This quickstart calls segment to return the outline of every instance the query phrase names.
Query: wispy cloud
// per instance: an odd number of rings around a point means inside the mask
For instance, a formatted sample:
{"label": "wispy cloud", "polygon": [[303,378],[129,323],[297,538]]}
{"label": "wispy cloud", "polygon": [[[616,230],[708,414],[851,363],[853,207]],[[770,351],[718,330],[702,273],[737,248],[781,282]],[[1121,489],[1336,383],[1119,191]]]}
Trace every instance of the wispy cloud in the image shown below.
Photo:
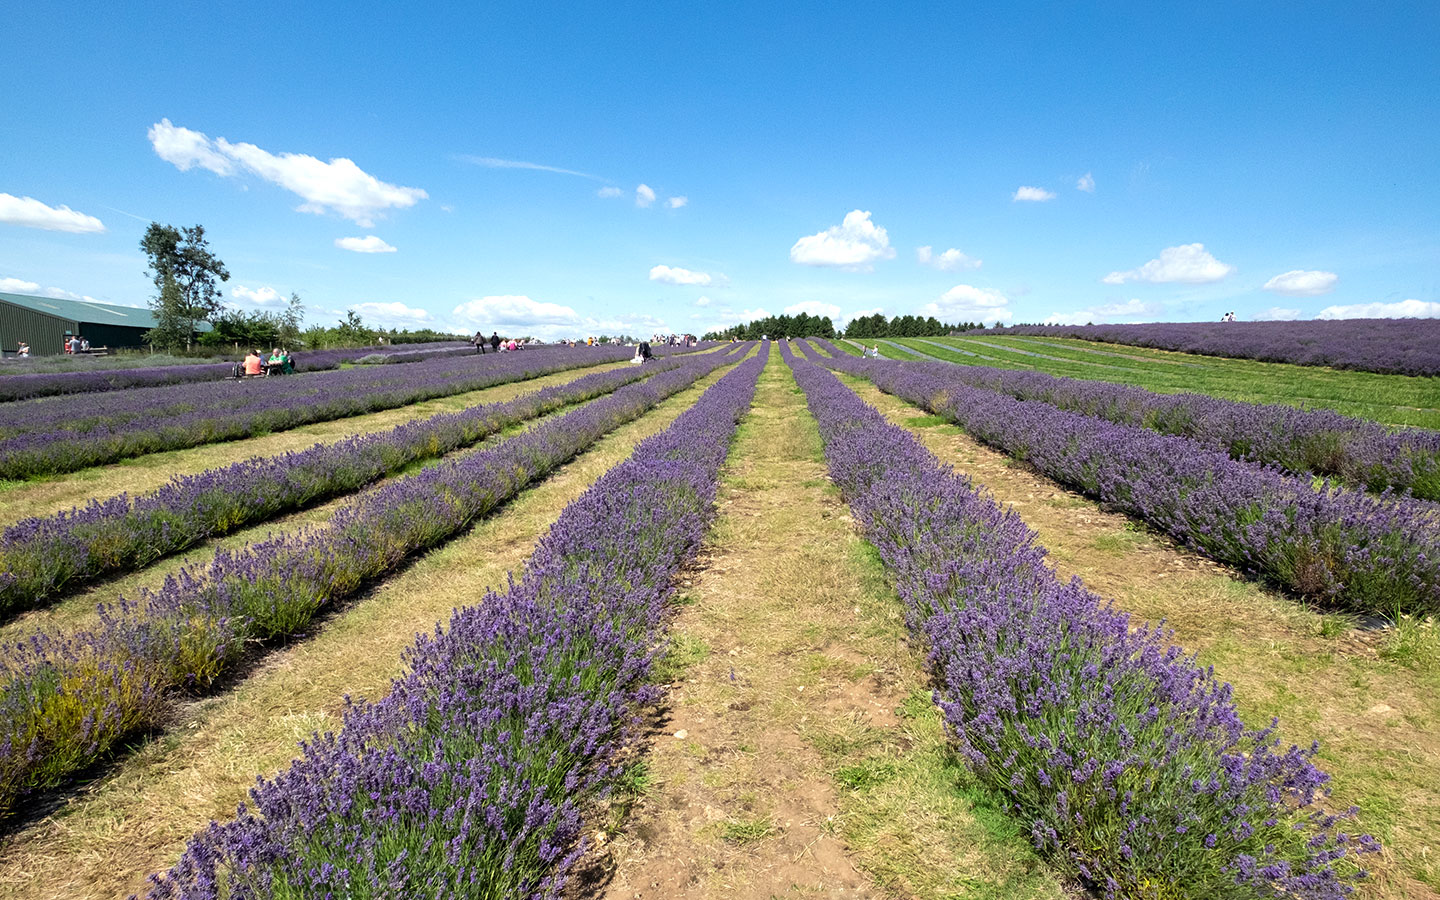
{"label": "wispy cloud", "polygon": [[644,208],[649,206],[656,200],[656,195],[655,190],[643,183],[637,186],[635,194],[635,200],[636,206]]}
{"label": "wispy cloud", "polygon": [[1094,193],[1096,187],[1094,178],[1092,173],[1087,173],[1078,179],[1076,185],[1076,189],[1088,193]]}
{"label": "wispy cloud", "polygon": [[595,180],[603,180],[598,176],[585,172],[554,166],[526,161],[461,154],[454,157],[459,161],[486,168],[505,169],[518,169],[547,172],[580,177]]}
{"label": "wispy cloud", "polygon": [[1264,284],[1262,289],[1288,296],[1319,296],[1333,291],[1338,281],[1338,274],[1331,272],[1315,270],[1310,271],[1300,270],[1293,270],[1273,277]]}
{"label": "wispy cloud", "polygon": [[336,247],[358,253],[394,253],[398,249],[375,235],[369,235],[362,237],[346,237],[336,239],[334,243]]}

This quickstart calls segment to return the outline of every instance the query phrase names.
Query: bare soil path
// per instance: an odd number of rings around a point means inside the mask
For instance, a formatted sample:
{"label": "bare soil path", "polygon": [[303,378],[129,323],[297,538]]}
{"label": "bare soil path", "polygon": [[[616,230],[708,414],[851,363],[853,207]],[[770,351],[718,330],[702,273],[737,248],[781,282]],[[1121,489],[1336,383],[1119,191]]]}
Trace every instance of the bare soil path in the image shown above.
{"label": "bare soil path", "polygon": [[858,536],[838,492],[827,479],[818,430],[778,352],[763,375],[752,411],[740,429],[722,480],[719,519],[691,579],[674,627],[668,703],[645,761],[647,787],[622,831],[608,841],[606,898],[936,897],[1059,898],[1065,894],[1002,816],[974,807],[933,712],[919,655],[905,642],[901,608],[873,552]]}

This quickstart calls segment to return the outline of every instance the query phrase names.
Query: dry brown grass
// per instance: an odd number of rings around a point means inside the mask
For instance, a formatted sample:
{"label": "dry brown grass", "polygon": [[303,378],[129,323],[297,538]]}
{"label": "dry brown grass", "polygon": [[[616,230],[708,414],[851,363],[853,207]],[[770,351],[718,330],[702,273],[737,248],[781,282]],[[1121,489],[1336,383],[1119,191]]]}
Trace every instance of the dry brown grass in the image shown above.
{"label": "dry brown grass", "polygon": [[62,475],[21,482],[0,482],[0,528],[28,517],[64,511],[93,499],[103,499],[123,493],[145,493],[156,489],[178,474],[193,474],[253,457],[306,449],[318,443],[331,443],[360,434],[387,429],[403,423],[443,412],[452,412],[477,404],[502,402],[547,386],[565,383],[587,374],[625,366],[624,362],[562,372],[370,414],[322,422],[244,440],[210,444],[194,448],[156,453]]}
{"label": "dry brown grass", "polygon": [[1386,843],[1384,858],[1372,865],[1378,876],[1359,893],[1372,899],[1440,897],[1440,673],[1435,666],[1408,667],[1380,656],[1389,637],[1362,631],[1237,576],[1231,571],[1075,494],[973,440],[951,425],[934,426],[934,418],[856,378],[844,381],[897,424],[906,425],[937,456],[991,491],[996,499],[1015,508],[1039,535],[1061,577],[1080,576],[1090,588],[1142,620],[1166,620],[1180,643],[1234,686],[1246,720],[1260,725],[1280,716],[1283,739],[1304,745],[1318,739],[1322,745],[1321,766],[1333,776],[1336,806],[1360,805],[1362,812],[1356,830],[1370,831]]}
{"label": "dry brown grass", "polygon": [[456,606],[478,602],[490,587],[503,587],[506,572],[519,567],[560,510],[613,465],[626,458],[639,440],[664,428],[727,368],[663,403],[641,419],[622,428],[460,538],[418,559],[413,565],[330,617],[313,636],[270,654],[256,671],[225,695],[197,702],[182,710],[166,734],[143,743],[103,779],[72,796],[60,810],[0,844],[0,896],[22,898],[86,898],[122,896],[143,888],[146,874],[170,866],[188,837],[212,819],[228,819],[259,773],[273,773],[296,755],[296,742],[315,731],[336,728],[345,696],[377,696],[400,671],[400,654],[417,632],[430,630]]}
{"label": "dry brown grass", "polygon": [[[689,583],[673,632],[675,662],[665,721],[645,757],[650,787],[608,849],[615,870],[605,895],[615,898],[869,896],[1059,897],[1062,893],[1020,841],[991,834],[958,792],[927,697],[915,711],[909,695],[924,684],[919,659],[904,642],[899,603],[826,477],[817,429],[784,362],[776,353],[762,378],[753,409],[740,430],[722,481],[719,518]],[[852,771],[859,765],[887,772],[886,784],[857,784]]]}

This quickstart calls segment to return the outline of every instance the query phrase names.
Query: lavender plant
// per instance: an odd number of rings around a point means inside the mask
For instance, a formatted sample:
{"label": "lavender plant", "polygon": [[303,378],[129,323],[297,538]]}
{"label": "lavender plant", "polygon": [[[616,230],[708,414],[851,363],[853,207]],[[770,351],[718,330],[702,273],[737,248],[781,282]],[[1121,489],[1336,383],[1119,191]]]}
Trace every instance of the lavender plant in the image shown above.
{"label": "lavender plant", "polygon": [[965,759],[1028,831],[1036,847],[1107,898],[1298,898],[1328,900],[1350,894],[1352,882],[1364,876],[1357,856],[1379,849],[1372,838],[1343,830],[1358,811],[1327,812],[1328,776],[1313,764],[1317,748],[1284,747],[1276,735],[1278,721],[1257,730],[1244,725],[1230,691],[1158,627],[1135,625],[1077,581],[1062,583],[1044,561],[1045,551],[1019,517],[977,490],[818,366],[797,358],[781,346],[820,426],[829,469],[869,540],[876,546],[906,606],[908,627],[925,641],[937,683],[936,699]]}
{"label": "lavender plant", "polygon": [[419,460],[437,457],[470,445],[505,428],[574,403],[583,402],[680,363],[672,359],[647,367],[595,373],[502,403],[478,405],[456,413],[442,413],[383,431],[271,457],[258,457],[193,475],[177,476],[156,492],[137,497],[124,494],[55,515],[25,519],[0,534],[0,618],[106,575],[133,570],[199,542],[273,516],[358,489]]}
{"label": "lavender plant", "polygon": [[1192,353],[1395,374],[1430,376],[1440,375],[1440,319],[1319,320],[1284,322],[1216,322],[1125,324],[1073,326],[1014,326],[994,332],[1006,334],[1069,337]]}
{"label": "lavender plant", "polygon": [[[1044,373],[971,366],[957,368],[943,363],[909,363],[943,378],[1115,422],[1190,438],[1210,449],[1224,451],[1237,460],[1276,465],[1294,474],[1332,476],[1349,485],[1379,491],[1408,492],[1421,499],[1440,500],[1440,432],[1421,429],[1392,430],[1378,424],[1325,410],[1306,410],[1284,405],[1240,403],[1202,394],[1160,394],[1132,386],[1053,376]],[[834,355],[840,351],[827,341],[815,341]]]}
{"label": "lavender plant", "polygon": [[1430,615],[1440,611],[1440,512],[1434,504],[1382,494],[1375,496],[1237,460],[1183,437],[1164,435],[974,388],[949,375],[956,367],[918,367],[912,364],[841,357],[821,360],[826,366],[872,380],[880,388],[952,420],[975,437],[1025,461],[1049,477],[1101,499],[1219,561],[1307,597],[1362,613]]}
{"label": "lavender plant", "polygon": [[617,756],[638,734],[637,709],[657,698],[659,690],[648,680],[661,643],[672,576],[697,549],[713,510],[716,478],[737,422],[751,403],[764,351],[719,381],[666,431],[641,443],[633,454],[567,507],[510,590],[454,612],[447,629],[419,638],[405,655],[407,669],[380,701],[350,705],[339,733],[313,736],[291,768],[258,783],[234,820],[199,833],[170,872],[153,878],[150,900],[208,900],[271,897],[384,897],[515,898],[560,896],[571,867],[587,848],[581,829],[588,806],[605,794],[619,770]]}
{"label": "lavender plant", "polygon": [[324,526],[271,537],[234,551],[219,551],[207,567],[181,570],[157,591],[145,591],[138,601],[101,605],[99,626],[75,632],[40,631],[0,657],[0,816],[25,792],[55,784],[144,725],[154,725],[167,695],[181,688],[202,689],[235,666],[247,644],[296,634],[321,610],[393,570],[409,556],[456,535],[537,478],[544,476],[609,432],[734,359],[708,354],[687,357],[684,365],[623,388],[488,449],[465,454],[359,494]]}
{"label": "lavender plant", "polygon": [[144,454],[240,438],[385,409],[574,368],[626,359],[630,352],[624,348],[556,348],[505,354],[433,359],[401,366],[375,366],[281,378],[187,384],[27,401],[0,406],[0,479],[67,472]]}

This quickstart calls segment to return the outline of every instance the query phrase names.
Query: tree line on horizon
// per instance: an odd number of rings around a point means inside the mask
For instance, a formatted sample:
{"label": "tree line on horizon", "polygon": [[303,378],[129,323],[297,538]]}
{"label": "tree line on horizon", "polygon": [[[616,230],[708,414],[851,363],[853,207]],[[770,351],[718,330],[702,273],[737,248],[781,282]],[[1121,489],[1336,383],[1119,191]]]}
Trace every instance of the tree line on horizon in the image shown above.
{"label": "tree line on horizon", "polygon": [[770,316],[705,334],[703,340],[758,340],[762,338],[809,337],[865,339],[895,337],[928,337],[945,336],[952,333],[984,329],[984,324],[967,322],[952,324],[943,323],[936,318],[905,315],[889,319],[880,313],[859,317],[849,322],[843,330],[836,328],[831,318],[800,313],[796,315]]}

